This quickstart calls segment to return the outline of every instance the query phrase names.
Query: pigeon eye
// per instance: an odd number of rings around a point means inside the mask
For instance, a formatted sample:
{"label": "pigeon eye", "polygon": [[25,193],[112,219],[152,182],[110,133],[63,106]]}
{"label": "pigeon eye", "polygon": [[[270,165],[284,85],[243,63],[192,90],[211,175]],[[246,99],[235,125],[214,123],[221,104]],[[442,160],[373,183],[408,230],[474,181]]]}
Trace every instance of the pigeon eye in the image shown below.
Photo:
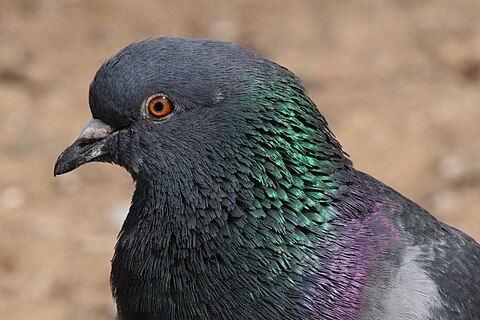
{"label": "pigeon eye", "polygon": [[157,95],[152,97],[147,100],[147,109],[150,115],[156,118],[162,118],[172,113],[173,111],[173,102],[163,95]]}

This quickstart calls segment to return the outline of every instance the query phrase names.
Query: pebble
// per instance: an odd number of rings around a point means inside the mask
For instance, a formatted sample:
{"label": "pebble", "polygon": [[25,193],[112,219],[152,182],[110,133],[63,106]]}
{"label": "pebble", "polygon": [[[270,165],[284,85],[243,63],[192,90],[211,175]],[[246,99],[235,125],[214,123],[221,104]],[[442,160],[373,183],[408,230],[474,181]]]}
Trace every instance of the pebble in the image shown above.
{"label": "pebble", "polygon": [[4,209],[9,209],[11,210],[19,208],[25,204],[26,200],[26,192],[22,187],[18,186],[9,186],[1,191],[0,196],[0,206]]}
{"label": "pebble", "polygon": [[465,160],[459,156],[453,155],[449,155],[440,160],[438,164],[439,170],[442,177],[448,180],[458,180],[463,178],[469,170],[468,166]]}

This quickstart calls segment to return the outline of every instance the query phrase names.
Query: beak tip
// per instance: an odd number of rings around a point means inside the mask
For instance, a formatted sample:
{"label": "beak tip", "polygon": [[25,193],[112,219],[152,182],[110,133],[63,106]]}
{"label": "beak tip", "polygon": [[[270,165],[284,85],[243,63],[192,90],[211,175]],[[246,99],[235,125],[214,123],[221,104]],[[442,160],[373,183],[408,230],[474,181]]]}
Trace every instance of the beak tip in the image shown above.
{"label": "beak tip", "polygon": [[60,154],[54,166],[53,175],[55,177],[59,175],[62,175],[71,171],[75,169],[83,163],[78,161],[80,158],[76,157],[75,151],[75,147],[70,146]]}
{"label": "beak tip", "polygon": [[53,177],[55,177],[62,174],[58,168],[57,165],[55,165],[53,173]]}
{"label": "beak tip", "polygon": [[61,160],[61,155],[60,155],[56,162],[54,166],[53,175],[55,177],[64,173],[62,169]]}

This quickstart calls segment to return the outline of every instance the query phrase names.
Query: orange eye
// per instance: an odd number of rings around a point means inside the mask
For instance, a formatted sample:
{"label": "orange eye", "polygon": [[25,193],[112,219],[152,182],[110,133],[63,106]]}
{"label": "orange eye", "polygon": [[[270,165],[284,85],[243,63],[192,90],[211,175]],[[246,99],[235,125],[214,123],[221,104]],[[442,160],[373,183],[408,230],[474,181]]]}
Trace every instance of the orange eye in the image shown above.
{"label": "orange eye", "polygon": [[173,110],[173,103],[166,97],[162,95],[160,95],[152,98],[148,100],[147,105],[148,111],[150,115],[157,118],[161,118],[166,116],[170,114]]}

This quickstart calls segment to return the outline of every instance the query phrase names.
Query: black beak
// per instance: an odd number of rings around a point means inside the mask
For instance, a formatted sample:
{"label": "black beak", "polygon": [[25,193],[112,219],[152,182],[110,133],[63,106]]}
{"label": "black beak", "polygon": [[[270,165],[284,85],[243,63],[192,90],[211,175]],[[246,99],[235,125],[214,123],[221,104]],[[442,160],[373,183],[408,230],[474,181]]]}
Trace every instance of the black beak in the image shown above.
{"label": "black beak", "polygon": [[93,161],[97,158],[109,152],[106,143],[107,139],[113,136],[114,132],[113,128],[102,121],[98,119],[92,119],[89,124],[85,127],[76,141],[62,152],[55,163],[54,172],[54,176],[63,174],[71,171],[86,163]]}

